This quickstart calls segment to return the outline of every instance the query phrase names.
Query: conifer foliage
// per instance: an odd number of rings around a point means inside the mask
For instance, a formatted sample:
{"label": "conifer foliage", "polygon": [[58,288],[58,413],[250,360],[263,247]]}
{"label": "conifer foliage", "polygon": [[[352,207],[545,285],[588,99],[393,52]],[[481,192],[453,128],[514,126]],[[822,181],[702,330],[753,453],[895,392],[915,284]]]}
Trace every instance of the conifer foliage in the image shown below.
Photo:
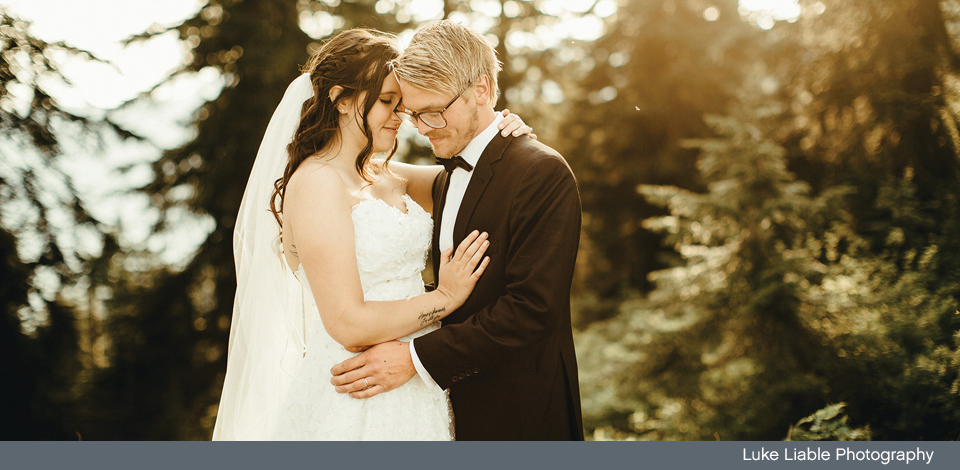
{"label": "conifer foliage", "polygon": [[[646,299],[623,304],[620,315],[587,331],[581,338],[586,413],[617,432],[657,439],[693,439],[762,440],[783,438],[791,423],[832,402],[845,401],[853,426],[868,426],[876,439],[948,439],[960,421],[957,368],[960,350],[953,336],[957,330],[942,321],[956,301],[937,287],[935,245],[905,261],[890,254],[903,240],[901,229],[892,229],[886,253],[871,253],[869,243],[852,230],[853,219],[845,209],[852,189],[838,186],[813,197],[808,186],[786,170],[785,149],[763,138],[757,128],[729,117],[709,120],[722,138],[691,142],[703,152],[697,166],[710,191],[704,194],[663,186],[642,186],[637,189],[652,201],[667,207],[671,215],[647,220],[646,227],[663,233],[684,261],[676,267],[651,274],[657,286]],[[906,202],[914,197],[906,180],[895,198]]]}
{"label": "conifer foliage", "polygon": [[[77,404],[82,354],[77,322],[77,306],[91,282],[95,254],[85,247],[105,240],[104,229],[87,211],[79,199],[71,178],[60,166],[63,134],[88,135],[113,127],[109,122],[92,120],[63,108],[41,85],[42,80],[65,81],[52,57],[58,53],[69,55],[90,55],[62,43],[48,43],[30,35],[29,24],[0,7],[0,358],[0,384],[0,439],[76,439],[76,424],[71,410]],[[88,236],[86,245],[79,242],[80,235]]]}
{"label": "conifer foliage", "polygon": [[[667,207],[671,215],[646,220],[646,227],[662,233],[684,261],[679,266],[651,274],[657,286],[646,300],[625,304],[621,316],[587,336],[584,351],[593,351],[589,342],[610,340],[626,349],[613,349],[594,358],[585,353],[584,362],[600,361],[625,372],[612,374],[621,393],[611,411],[637,408],[628,415],[634,431],[658,438],[705,439],[717,434],[724,439],[777,438],[794,419],[788,417],[818,408],[815,398],[824,384],[817,374],[824,354],[817,338],[801,318],[801,292],[821,276],[825,265],[820,259],[828,248],[820,242],[833,224],[844,222],[845,214],[839,206],[843,190],[812,198],[809,187],[787,171],[784,148],[764,138],[756,128],[732,118],[709,119],[721,138],[688,142],[702,152],[697,166],[709,192],[702,194],[674,187],[643,185],[636,189],[654,203]],[[605,336],[623,328],[627,332],[625,342]]]}
{"label": "conifer foliage", "polygon": [[[644,227],[662,233],[679,258],[672,267],[649,275],[656,287],[647,296],[621,302],[618,316],[583,333],[578,346],[587,375],[584,414],[602,430],[655,439],[780,439],[805,416],[833,416],[874,439],[954,439],[960,426],[958,383],[958,294],[957,195],[958,191],[957,74],[956,2],[906,0],[883,2],[804,1],[804,14],[794,23],[777,24],[767,35],[759,56],[736,93],[740,100],[725,113],[733,117],[707,119],[718,139],[687,141],[698,154],[698,173],[706,189],[641,185],[638,190],[646,199],[667,208],[671,215],[644,220]],[[845,402],[842,418],[828,405]]]}

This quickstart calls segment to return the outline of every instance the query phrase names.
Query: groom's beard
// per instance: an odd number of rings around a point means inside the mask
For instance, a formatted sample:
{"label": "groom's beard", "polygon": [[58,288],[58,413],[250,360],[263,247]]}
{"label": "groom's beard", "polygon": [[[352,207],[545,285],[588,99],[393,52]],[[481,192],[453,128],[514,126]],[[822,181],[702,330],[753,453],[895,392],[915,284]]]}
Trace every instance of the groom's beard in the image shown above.
{"label": "groom's beard", "polygon": [[479,120],[478,113],[474,112],[469,115],[469,119],[465,129],[461,129],[455,128],[451,131],[447,129],[440,129],[432,130],[423,135],[429,138],[444,138],[437,143],[431,142],[431,146],[436,156],[442,158],[449,158],[459,155],[469,143],[478,134]]}

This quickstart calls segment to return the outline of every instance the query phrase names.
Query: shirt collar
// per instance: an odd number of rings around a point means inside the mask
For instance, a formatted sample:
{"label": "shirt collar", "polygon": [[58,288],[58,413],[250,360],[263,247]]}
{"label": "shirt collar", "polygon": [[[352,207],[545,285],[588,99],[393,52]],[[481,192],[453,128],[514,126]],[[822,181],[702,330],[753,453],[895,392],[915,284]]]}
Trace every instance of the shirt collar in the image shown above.
{"label": "shirt collar", "polygon": [[495,112],[495,117],[492,123],[473,139],[468,144],[460,154],[463,159],[472,165],[476,166],[483,151],[496,135],[500,131],[497,126],[504,118],[501,112]]}

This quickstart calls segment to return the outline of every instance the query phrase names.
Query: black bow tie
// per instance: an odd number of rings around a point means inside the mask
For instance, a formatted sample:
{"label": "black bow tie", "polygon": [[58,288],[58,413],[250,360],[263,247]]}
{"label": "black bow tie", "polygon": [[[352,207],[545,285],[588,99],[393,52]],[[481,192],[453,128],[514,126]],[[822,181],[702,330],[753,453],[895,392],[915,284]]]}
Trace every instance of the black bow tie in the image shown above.
{"label": "black bow tie", "polygon": [[444,168],[447,173],[451,173],[458,167],[463,169],[468,172],[472,171],[474,167],[464,159],[460,156],[456,156],[449,158],[444,158],[436,157],[436,163],[444,166]]}

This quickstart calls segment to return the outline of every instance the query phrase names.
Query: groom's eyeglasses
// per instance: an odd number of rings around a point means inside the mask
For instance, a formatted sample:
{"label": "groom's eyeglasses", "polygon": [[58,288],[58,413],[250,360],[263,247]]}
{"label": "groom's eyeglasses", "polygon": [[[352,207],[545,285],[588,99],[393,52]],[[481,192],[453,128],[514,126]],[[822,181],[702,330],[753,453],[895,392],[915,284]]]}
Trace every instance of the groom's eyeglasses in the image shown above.
{"label": "groom's eyeglasses", "polygon": [[457,94],[442,110],[419,113],[402,108],[402,101],[398,106],[396,112],[409,121],[413,126],[417,126],[418,119],[428,126],[434,129],[443,129],[448,125],[442,114],[459,99],[466,90]]}

